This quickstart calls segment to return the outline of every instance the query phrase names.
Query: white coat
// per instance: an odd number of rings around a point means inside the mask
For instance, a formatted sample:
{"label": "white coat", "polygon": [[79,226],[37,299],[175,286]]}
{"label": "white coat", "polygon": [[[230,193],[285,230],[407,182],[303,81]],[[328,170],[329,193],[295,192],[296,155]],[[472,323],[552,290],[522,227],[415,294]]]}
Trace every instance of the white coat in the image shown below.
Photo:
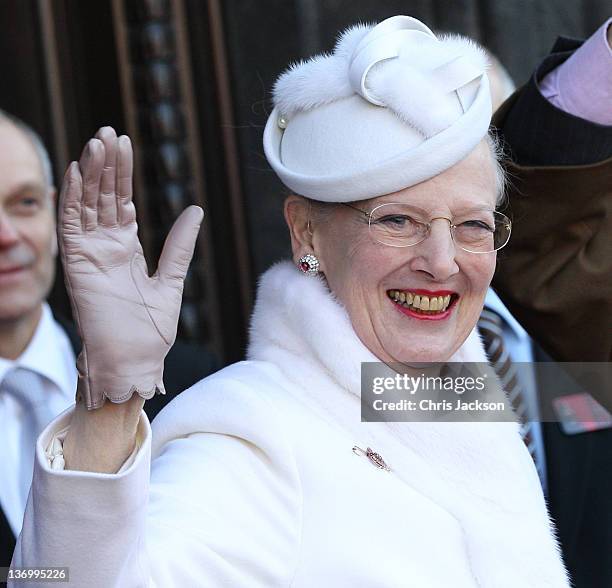
{"label": "white coat", "polygon": [[[140,425],[141,446],[132,463],[116,475],[50,470],[44,451],[52,436],[68,424],[68,412],[51,424],[39,439],[33,485],[13,565],[69,565],[71,586],[98,588],[145,586],[174,587],[417,588],[565,588],[569,586],[533,464],[514,423],[360,423],[360,362],[376,360],[354,334],[345,310],[331,297],[322,281],[299,274],[289,263],[280,263],[263,275],[254,312],[248,361],[235,364],[196,384],[165,408],[150,428],[143,413]],[[481,343],[473,333],[454,359],[477,361],[484,359]],[[353,446],[371,447],[383,456],[392,471],[375,468],[368,459],[352,452]]]}

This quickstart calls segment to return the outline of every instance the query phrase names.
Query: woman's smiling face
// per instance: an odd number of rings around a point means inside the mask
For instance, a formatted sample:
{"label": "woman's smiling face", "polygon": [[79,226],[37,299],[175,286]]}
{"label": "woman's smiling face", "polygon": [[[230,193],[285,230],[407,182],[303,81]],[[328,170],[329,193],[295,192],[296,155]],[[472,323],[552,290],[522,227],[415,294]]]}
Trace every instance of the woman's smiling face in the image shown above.
{"label": "woman's smiling face", "polygon": [[[356,333],[369,350],[383,362],[401,362],[446,361],[460,347],[476,324],[495,268],[496,253],[469,253],[456,246],[451,236],[448,222],[443,219],[434,220],[428,237],[417,245],[399,248],[381,244],[373,240],[364,215],[345,206],[336,206],[329,212],[329,216],[320,222],[313,219],[311,230],[311,251],[293,249],[296,258],[307,252],[314,252],[319,259],[330,289],[347,311]],[[488,144],[483,141],[465,160],[430,180],[395,193],[357,203],[358,208],[369,211],[384,203],[404,203],[427,211],[430,219],[440,217],[455,218],[458,212],[476,208],[494,209],[496,198],[496,169]],[[426,313],[414,308],[414,303],[431,307],[433,299],[434,311]],[[407,308],[401,304],[402,296],[413,304]]]}

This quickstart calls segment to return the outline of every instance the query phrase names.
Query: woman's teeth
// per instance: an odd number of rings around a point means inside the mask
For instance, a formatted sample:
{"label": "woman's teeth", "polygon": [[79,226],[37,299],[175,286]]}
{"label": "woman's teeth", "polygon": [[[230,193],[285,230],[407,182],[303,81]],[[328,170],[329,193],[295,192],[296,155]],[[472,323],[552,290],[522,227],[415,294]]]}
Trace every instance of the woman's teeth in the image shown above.
{"label": "woman's teeth", "polygon": [[390,290],[387,295],[397,303],[407,308],[419,311],[425,311],[429,313],[444,312],[448,307],[451,301],[451,295],[441,296],[436,296],[414,295],[412,293],[398,290]]}

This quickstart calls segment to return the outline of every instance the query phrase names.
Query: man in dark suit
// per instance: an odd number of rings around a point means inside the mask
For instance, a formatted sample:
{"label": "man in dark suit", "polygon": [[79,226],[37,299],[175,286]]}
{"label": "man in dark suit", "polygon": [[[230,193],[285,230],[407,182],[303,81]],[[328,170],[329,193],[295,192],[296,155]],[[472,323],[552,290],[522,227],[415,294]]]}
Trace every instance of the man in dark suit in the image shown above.
{"label": "man in dark suit", "polygon": [[[0,446],[4,449],[0,466],[0,567],[9,565],[17,536],[19,532],[31,479],[35,441],[42,428],[54,417],[73,403],[76,386],[75,360],[81,345],[78,336],[70,325],[54,317],[46,301],[53,282],[57,247],[55,231],[55,192],[48,154],[37,134],[20,120],[0,111]],[[170,351],[165,361],[164,382],[167,394],[148,401],[145,408],[150,419],[175,395],[215,370],[217,366],[211,354],[202,348],[177,342]]]}
{"label": "man in dark suit", "polygon": [[[586,65],[578,63],[584,56],[578,54],[579,42],[560,39],[529,82],[509,99],[496,113],[494,121],[512,157],[508,165],[511,181],[509,199],[514,224],[512,239],[499,260],[494,286],[505,304],[537,343],[557,361],[610,361],[612,357],[612,185],[612,120],[604,117],[612,115],[612,26],[609,20],[588,42],[603,66],[601,75],[591,69],[598,62],[595,56],[585,57]],[[546,473],[549,510],[556,524],[565,560],[576,588],[598,588],[612,584],[612,429],[602,426],[597,430],[568,434],[559,422],[544,422],[541,427],[546,457]],[[581,91],[588,99],[590,112],[575,111],[576,101],[565,101],[573,107],[562,108],[560,102],[547,100],[539,90],[547,75],[571,57],[573,61],[574,92]],[[541,412],[551,414],[551,384],[544,375],[538,381]],[[592,390],[593,396],[611,412],[610,391]],[[535,360],[545,360],[543,351],[535,349]],[[589,114],[597,112],[597,96],[602,118],[595,118]]]}
{"label": "man in dark suit", "polygon": [[511,398],[520,397],[521,414],[525,416],[523,429],[526,443],[534,460],[547,501],[550,514],[556,526],[563,556],[575,588],[595,588],[608,585],[611,564],[608,555],[612,547],[612,498],[612,430],[607,423],[597,420],[582,424],[578,421],[561,422],[554,408],[556,399],[570,399],[584,403],[587,399],[585,392],[589,391],[557,364],[531,339],[500,301],[489,293],[485,305],[485,322],[481,328],[486,349],[492,320],[498,319],[499,332],[503,340],[503,348],[491,346],[496,351],[491,363],[496,366],[496,357],[506,357],[506,351],[515,362],[513,367],[519,385],[508,391]]}

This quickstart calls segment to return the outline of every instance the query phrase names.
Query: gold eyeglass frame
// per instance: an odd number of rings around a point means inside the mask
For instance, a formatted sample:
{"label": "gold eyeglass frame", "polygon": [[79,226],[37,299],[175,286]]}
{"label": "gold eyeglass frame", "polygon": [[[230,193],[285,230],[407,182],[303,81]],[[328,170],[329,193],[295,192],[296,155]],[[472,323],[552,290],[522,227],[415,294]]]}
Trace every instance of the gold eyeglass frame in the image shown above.
{"label": "gold eyeglass frame", "polygon": [[[486,254],[495,252],[501,250],[509,242],[512,230],[512,221],[504,214],[498,211],[493,210],[494,213],[502,216],[505,221],[505,226],[508,231],[508,235],[506,241],[499,247],[490,251],[473,251],[465,248],[456,241],[454,235],[454,231],[457,227],[449,217],[433,217],[428,222],[424,222],[414,219],[420,224],[424,225],[427,229],[422,239],[414,243],[406,245],[394,245],[382,242],[376,239],[375,241],[385,246],[401,248],[416,246],[426,240],[430,236],[432,221],[440,219],[448,221],[451,238],[457,247],[467,252],[475,254]],[[406,204],[390,202],[381,204],[375,207],[369,212],[354,206],[348,203],[341,203],[341,204],[358,212],[364,215],[368,222],[368,228],[371,232],[372,216],[375,211],[382,207],[394,204],[403,206]]]}

